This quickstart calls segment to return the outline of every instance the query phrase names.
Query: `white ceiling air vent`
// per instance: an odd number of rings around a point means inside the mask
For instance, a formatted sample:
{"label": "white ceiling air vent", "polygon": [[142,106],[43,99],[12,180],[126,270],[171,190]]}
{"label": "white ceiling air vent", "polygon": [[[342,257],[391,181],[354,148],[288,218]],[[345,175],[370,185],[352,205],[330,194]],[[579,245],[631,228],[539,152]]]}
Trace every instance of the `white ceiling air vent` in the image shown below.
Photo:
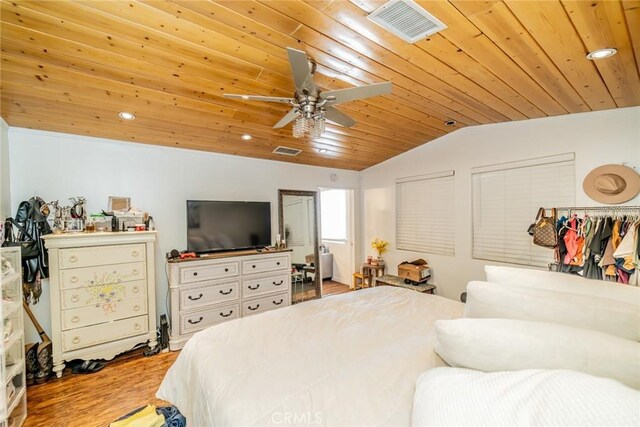
{"label": "white ceiling air vent", "polygon": [[298,154],[302,152],[302,150],[298,149],[291,148],[287,147],[279,146],[277,148],[273,150],[273,153],[282,155],[293,156],[297,156]]}
{"label": "white ceiling air vent", "polygon": [[413,43],[435,33],[447,28],[447,26],[420,6],[411,0],[390,0],[369,15],[369,19],[390,31],[407,42]]}

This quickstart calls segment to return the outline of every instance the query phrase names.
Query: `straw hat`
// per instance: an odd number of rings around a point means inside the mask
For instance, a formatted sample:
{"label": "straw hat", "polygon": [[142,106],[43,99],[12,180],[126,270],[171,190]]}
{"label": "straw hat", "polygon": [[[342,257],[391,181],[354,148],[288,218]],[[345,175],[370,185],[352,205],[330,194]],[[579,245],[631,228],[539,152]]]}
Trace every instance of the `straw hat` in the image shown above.
{"label": "straw hat", "polygon": [[598,167],[591,171],[585,178],[583,182],[583,188],[586,194],[592,199],[598,202],[609,204],[620,204],[632,199],[640,192],[640,175],[633,169],[624,165],[614,164],[609,164]]}

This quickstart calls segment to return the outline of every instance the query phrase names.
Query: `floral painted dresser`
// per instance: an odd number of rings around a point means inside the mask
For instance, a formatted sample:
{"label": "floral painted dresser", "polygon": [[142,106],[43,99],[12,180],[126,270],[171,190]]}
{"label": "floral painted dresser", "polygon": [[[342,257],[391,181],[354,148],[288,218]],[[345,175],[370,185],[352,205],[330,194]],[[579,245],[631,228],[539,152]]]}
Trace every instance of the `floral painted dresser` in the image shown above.
{"label": "floral painted dresser", "polygon": [[53,347],[53,371],[61,378],[66,361],[77,359],[111,359],[118,354],[129,350],[138,344],[148,342],[150,349],[157,345],[154,259],[155,231],[131,232],[78,233],[43,236],[49,255],[50,279],[51,327]]}

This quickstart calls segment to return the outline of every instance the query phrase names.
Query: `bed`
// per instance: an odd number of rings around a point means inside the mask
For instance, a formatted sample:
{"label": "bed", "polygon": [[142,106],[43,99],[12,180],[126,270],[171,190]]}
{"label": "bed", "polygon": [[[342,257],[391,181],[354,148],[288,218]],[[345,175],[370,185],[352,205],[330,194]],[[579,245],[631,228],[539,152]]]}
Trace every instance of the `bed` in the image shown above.
{"label": "bed", "polygon": [[192,426],[296,424],[345,425],[410,425],[416,380],[427,369],[445,364],[434,352],[434,322],[439,319],[451,319],[463,316],[464,305],[455,301],[406,289],[383,286],[309,302],[217,325],[197,333],[187,343],[160,386],[157,397],[175,404]]}

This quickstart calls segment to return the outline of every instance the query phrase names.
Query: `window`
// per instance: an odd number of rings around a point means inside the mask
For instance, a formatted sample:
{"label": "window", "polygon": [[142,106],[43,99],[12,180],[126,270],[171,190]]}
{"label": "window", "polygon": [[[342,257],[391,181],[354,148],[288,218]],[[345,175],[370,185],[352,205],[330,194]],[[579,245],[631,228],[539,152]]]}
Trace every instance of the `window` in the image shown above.
{"label": "window", "polygon": [[321,190],[321,214],[322,240],[346,241],[348,239],[347,232],[347,191],[341,189]]}
{"label": "window", "polygon": [[533,245],[532,240],[527,231],[540,207],[551,208],[555,206],[574,206],[575,189],[574,153],[560,155],[472,169],[473,201],[473,258],[487,260],[541,267],[546,266],[553,258],[553,250]]}
{"label": "window", "polygon": [[440,173],[397,179],[396,184],[396,245],[398,249],[454,256],[454,243],[455,239],[454,226],[454,170]]}

